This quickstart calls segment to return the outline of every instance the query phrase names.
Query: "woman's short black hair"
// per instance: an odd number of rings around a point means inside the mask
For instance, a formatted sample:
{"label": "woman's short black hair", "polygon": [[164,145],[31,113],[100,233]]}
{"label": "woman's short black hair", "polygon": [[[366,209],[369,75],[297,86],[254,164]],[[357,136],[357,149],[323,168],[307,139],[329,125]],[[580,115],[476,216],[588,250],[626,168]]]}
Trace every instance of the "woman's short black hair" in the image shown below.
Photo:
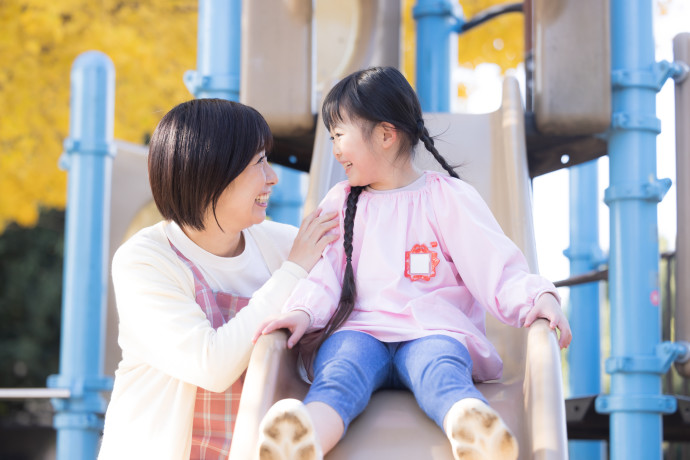
{"label": "woman's short black hair", "polygon": [[223,191],[245,168],[256,154],[264,150],[268,153],[272,148],[273,140],[269,127],[262,115],[254,109],[239,103],[220,99],[195,99],[177,105],[162,118],[152,136],[149,147],[148,165],[149,181],[156,206],[163,217],[180,225],[200,230],[204,230],[204,218],[210,205],[214,215],[217,202]]}

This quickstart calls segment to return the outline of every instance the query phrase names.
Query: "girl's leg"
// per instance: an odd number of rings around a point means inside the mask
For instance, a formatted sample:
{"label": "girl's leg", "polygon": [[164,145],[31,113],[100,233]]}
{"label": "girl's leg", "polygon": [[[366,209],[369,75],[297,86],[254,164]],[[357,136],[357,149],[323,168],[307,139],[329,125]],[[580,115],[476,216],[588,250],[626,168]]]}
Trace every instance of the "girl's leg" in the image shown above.
{"label": "girl's leg", "polygon": [[316,437],[324,454],[330,451],[338,442],[343,436],[345,429],[343,421],[340,415],[330,406],[324,402],[315,401],[306,404],[306,408],[309,414],[316,432]]}
{"label": "girl's leg", "polygon": [[283,400],[275,404],[265,416],[260,428],[260,456],[261,460],[298,458],[319,459],[341,439],[352,420],[364,410],[374,390],[381,386],[391,374],[390,352],[385,345],[367,334],[351,331],[340,331],[327,339],[318,351],[314,364],[315,378],[303,404],[295,400]]}
{"label": "girl's leg", "polygon": [[507,460],[516,459],[518,451],[515,439],[497,413],[489,407],[487,401],[474,385],[472,379],[472,362],[468,351],[461,343],[454,339],[443,335],[433,335],[401,344],[394,357],[394,364],[398,377],[414,394],[420,407],[442,428],[449,438],[456,459],[498,459]]}
{"label": "girl's leg", "polygon": [[392,372],[391,356],[387,346],[368,334],[355,331],[340,331],[327,339],[320,348],[314,361],[314,380],[304,401],[311,414],[319,418],[315,420],[325,454],[341,439],[352,420],[365,409],[373,392],[384,384]]}

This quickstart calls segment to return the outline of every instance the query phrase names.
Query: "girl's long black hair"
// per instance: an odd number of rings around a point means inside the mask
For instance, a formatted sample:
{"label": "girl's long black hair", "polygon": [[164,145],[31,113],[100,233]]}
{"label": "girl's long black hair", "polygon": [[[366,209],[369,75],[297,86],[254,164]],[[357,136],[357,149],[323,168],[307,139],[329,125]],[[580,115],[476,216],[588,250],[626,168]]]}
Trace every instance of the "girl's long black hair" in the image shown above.
{"label": "girl's long black hair", "polygon": [[[435,147],[433,139],[424,125],[420,103],[416,94],[405,78],[395,67],[374,67],[350,74],[335,85],[325,98],[322,109],[322,117],[328,130],[345,120],[361,123],[365,133],[370,134],[379,123],[386,122],[394,126],[398,131],[401,140],[398,155],[413,154],[415,145],[421,140],[425,147],[452,177],[459,178],[457,174]],[[357,294],[354,272],[352,267],[353,231],[358,199],[364,187],[352,186],[348,196],[344,224],[343,242],[346,260],[341,296],[336,311],[322,330],[306,335],[299,343],[300,350],[306,369],[311,374],[311,364],[319,346],[344,323],[353,311]]]}

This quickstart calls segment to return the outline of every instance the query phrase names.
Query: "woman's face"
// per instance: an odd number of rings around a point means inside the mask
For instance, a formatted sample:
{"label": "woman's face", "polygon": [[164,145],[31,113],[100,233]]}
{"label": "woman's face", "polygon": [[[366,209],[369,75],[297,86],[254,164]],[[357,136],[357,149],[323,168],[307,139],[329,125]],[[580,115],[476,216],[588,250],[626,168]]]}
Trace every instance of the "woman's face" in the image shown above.
{"label": "woman's face", "polygon": [[[266,210],[272,186],[278,182],[277,176],[267,161],[265,151],[261,151],[254,156],[247,167],[231,182],[221,195],[216,206],[216,216],[221,227],[226,231],[240,231],[251,226],[262,222],[266,217]],[[211,209],[209,209],[205,223],[206,228],[217,225]]]}

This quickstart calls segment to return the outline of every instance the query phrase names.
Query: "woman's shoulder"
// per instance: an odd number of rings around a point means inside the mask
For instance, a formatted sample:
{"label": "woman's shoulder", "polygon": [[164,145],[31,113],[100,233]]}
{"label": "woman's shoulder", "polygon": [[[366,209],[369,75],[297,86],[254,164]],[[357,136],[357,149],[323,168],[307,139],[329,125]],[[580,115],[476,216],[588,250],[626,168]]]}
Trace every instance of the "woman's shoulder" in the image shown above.
{"label": "woman's shoulder", "polygon": [[176,255],[171,247],[165,232],[166,221],[162,221],[154,225],[140,230],[132,236],[117,249],[113,258],[113,267],[131,264],[152,259],[165,259],[176,260]]}

